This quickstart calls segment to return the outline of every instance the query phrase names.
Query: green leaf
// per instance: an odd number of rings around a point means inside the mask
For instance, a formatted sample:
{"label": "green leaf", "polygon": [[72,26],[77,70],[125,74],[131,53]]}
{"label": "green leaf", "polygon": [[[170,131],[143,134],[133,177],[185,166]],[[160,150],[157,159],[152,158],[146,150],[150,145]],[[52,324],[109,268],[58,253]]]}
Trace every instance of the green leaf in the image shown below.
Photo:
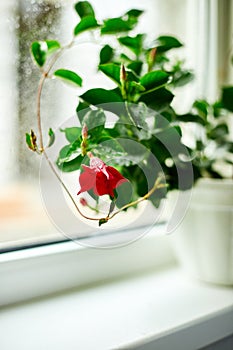
{"label": "green leaf", "polygon": [[55,76],[62,79],[66,82],[72,83],[79,86],[82,86],[82,79],[79,75],[72,71],[64,69],[58,69],[53,73],[54,75]]}
{"label": "green leaf", "polygon": [[224,87],[222,90],[222,98],[221,100],[223,107],[224,108],[232,112],[233,112],[233,86],[228,86],[230,87]]}
{"label": "green leaf", "polygon": [[79,139],[80,139],[80,143],[81,141],[80,136],[81,138],[82,128],[80,127],[68,127],[70,128],[60,129],[60,131],[65,133],[66,139],[71,143]]}
{"label": "green leaf", "polygon": [[78,156],[70,161],[60,162],[59,163],[59,159],[56,164],[57,164],[58,168],[64,172],[72,172],[80,169],[82,162],[84,157],[82,155],[78,155]]}
{"label": "green leaf", "polygon": [[30,134],[26,133],[26,140],[27,146],[28,146],[30,150],[35,151],[33,152],[37,151],[38,147],[37,144],[37,138],[33,130],[32,131],[31,129]]}
{"label": "green leaf", "polygon": [[[101,129],[97,131],[95,131],[99,133],[102,129],[104,129],[104,125],[106,121],[106,117],[104,112],[101,110],[92,110],[85,115],[83,119],[83,124],[85,124],[86,125],[88,130],[88,134],[90,134],[92,129],[99,127],[101,127]],[[102,136],[99,134],[98,137]]]}
{"label": "green leaf", "polygon": [[106,45],[101,49],[100,54],[100,65],[105,64],[111,61],[114,55],[114,51],[112,47],[108,45]]}
{"label": "green leaf", "polygon": [[141,61],[133,61],[127,65],[127,68],[133,71],[138,75],[142,74],[141,73],[142,68],[143,64],[143,62]]}
{"label": "green leaf", "polygon": [[78,14],[80,17],[81,18],[89,16],[95,17],[95,14],[93,8],[89,2],[87,1],[80,1],[75,4],[75,9]]}
{"label": "green leaf", "polygon": [[120,32],[125,32],[130,31],[133,27],[128,21],[119,17],[117,18],[113,18],[105,20],[104,19],[104,23],[101,29],[101,34],[116,34]]}
{"label": "green leaf", "polygon": [[133,190],[132,185],[129,181],[122,183],[121,185],[116,188],[117,198],[115,203],[118,208],[120,208],[129,203],[132,201]]}
{"label": "green leaf", "polygon": [[139,55],[140,52],[142,47],[142,44],[144,36],[143,34],[138,34],[138,35],[133,37],[129,36],[122,37],[118,38],[118,41],[123,45],[127,47],[131,50],[137,55]]}
{"label": "green leaf", "polygon": [[120,95],[121,94],[116,93],[116,90],[107,90],[100,88],[95,88],[97,89],[93,89],[89,90],[79,97],[81,98],[81,99],[90,104],[95,105],[99,105],[107,103],[122,102],[124,101]]}
{"label": "green leaf", "polygon": [[139,102],[143,102],[149,107],[159,112],[160,111],[162,111],[169,106],[172,101],[174,96],[171,92],[164,88],[160,88],[151,92],[149,91],[150,92],[144,94],[140,97]]}
{"label": "green leaf", "polygon": [[183,46],[183,45],[179,40],[172,36],[159,36],[156,40],[155,45],[157,48],[157,53],[160,53],[165,52],[171,49],[175,48],[179,48]]}
{"label": "green leaf", "polygon": [[75,36],[87,30],[94,29],[98,27],[99,27],[99,25],[96,20],[95,17],[89,16],[85,17],[83,17],[74,30],[74,34]]}
{"label": "green leaf", "polygon": [[108,219],[104,218],[101,218],[99,221],[99,227],[104,224],[108,222]]}
{"label": "green leaf", "polygon": [[172,84],[173,82],[174,87],[181,87],[187,84],[193,80],[194,78],[194,74],[188,71],[176,71],[173,77]]}
{"label": "green leaf", "polygon": [[49,137],[49,142],[47,147],[50,147],[54,144],[55,140],[55,135],[54,131],[50,128],[48,133]]}
{"label": "green leaf", "polygon": [[213,110],[213,114],[215,118],[218,118],[222,116],[223,114],[223,106],[221,102],[219,101],[215,102],[212,106]]}
{"label": "green leaf", "polygon": [[120,81],[120,66],[114,63],[109,63],[105,64],[99,65],[99,69],[106,75],[119,85],[121,84]]}
{"label": "green leaf", "polygon": [[100,142],[96,145],[94,147],[94,151],[95,155],[102,159],[107,163],[109,162],[117,164],[122,164],[123,161],[124,163],[124,158],[127,154],[124,149],[119,142],[119,140],[113,138],[105,140],[102,140],[102,138],[100,138]]}
{"label": "green leaf", "polygon": [[47,54],[48,55],[52,53],[56,50],[60,48],[60,44],[58,41],[52,40],[45,40],[47,41],[43,41],[33,42],[31,46],[31,52],[34,59],[37,64],[42,68],[45,63],[47,58]]}
{"label": "green leaf", "polygon": [[45,64],[46,60],[47,46],[45,42],[33,42],[31,46],[31,52],[34,59],[37,64],[41,67]]}
{"label": "green leaf", "polygon": [[208,137],[212,139],[219,139],[219,138],[221,139],[227,136],[229,132],[228,126],[224,123],[222,123],[218,125],[207,133]]}
{"label": "green leaf", "polygon": [[180,115],[176,115],[176,120],[183,122],[190,122],[197,123],[202,125],[206,125],[206,124],[205,120],[198,115],[196,114],[188,113],[186,114]]}
{"label": "green leaf", "polygon": [[208,115],[208,111],[209,105],[207,101],[203,100],[198,100],[194,102],[193,105],[194,110],[196,110],[200,117],[204,119],[205,120],[206,120]]}
{"label": "green leaf", "polygon": [[143,146],[139,143],[126,138],[119,138],[118,141],[123,149],[125,153],[124,157],[119,158],[117,164],[122,165],[129,166],[134,164],[138,164],[144,160],[147,156],[149,152],[147,148]]}
{"label": "green leaf", "polygon": [[[106,75],[119,85],[121,85],[120,78],[120,66],[114,63],[106,63],[108,64],[99,65],[99,69]],[[127,69],[126,72],[126,79],[129,81],[134,81],[138,82],[139,79],[133,71]]]}
{"label": "green leaf", "polygon": [[[169,153],[169,156],[165,153],[164,153],[166,158],[169,157],[176,157],[177,155],[182,154],[185,150],[185,146],[182,145],[180,141],[181,137],[181,130],[179,127],[169,126],[168,127],[160,132],[156,132],[155,135],[160,144],[162,144]],[[156,153],[160,151],[158,150],[157,149]]]}
{"label": "green leaf", "polygon": [[54,40],[47,40],[44,42],[46,42],[49,54],[50,53],[51,53],[57,50],[61,47],[59,42]]}
{"label": "green leaf", "polygon": [[146,117],[148,114],[148,109],[146,105],[143,103],[141,102],[137,104],[133,103],[134,104],[128,104],[129,111],[137,127],[145,129],[147,132],[149,129],[149,127],[146,121]]}
{"label": "green leaf", "polygon": [[145,11],[136,9],[132,9],[128,11],[128,13],[127,11],[125,15],[129,17],[133,17],[137,18]]}
{"label": "green leaf", "polygon": [[140,79],[140,84],[143,85],[146,90],[152,90],[157,89],[161,87],[168,82],[169,78],[169,74],[168,74],[165,72],[159,70],[157,71],[153,71],[146,74]]}

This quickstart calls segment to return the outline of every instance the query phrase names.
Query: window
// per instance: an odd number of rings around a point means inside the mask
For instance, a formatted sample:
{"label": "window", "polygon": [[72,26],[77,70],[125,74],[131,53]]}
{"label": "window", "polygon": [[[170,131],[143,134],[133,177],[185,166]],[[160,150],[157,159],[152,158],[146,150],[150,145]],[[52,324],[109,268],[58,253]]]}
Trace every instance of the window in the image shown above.
{"label": "window", "polygon": [[[2,64],[0,84],[1,112],[0,131],[1,135],[0,144],[2,167],[0,178],[0,251],[56,241],[62,241],[67,239],[51,222],[43,207],[40,196],[39,175],[40,163],[38,158],[27,150],[25,146],[25,133],[31,125],[36,128],[35,112],[36,88],[39,77],[38,71],[31,62],[29,51],[31,41],[48,37],[57,38],[64,42],[68,41],[73,27],[77,21],[72,1],[36,0],[13,0],[1,2],[0,7],[2,19],[0,32],[2,47],[0,55]],[[230,54],[232,30],[229,26],[232,22],[232,1],[224,0],[168,0],[164,1],[154,0],[130,0],[126,2],[122,0],[109,4],[109,0],[93,0],[97,15],[102,18],[122,13],[132,7],[145,9],[146,12],[139,27],[153,38],[162,33],[172,33],[185,43],[186,47],[181,55],[187,59],[187,67],[193,67],[197,74],[197,80],[191,85],[189,90],[181,90],[177,93],[176,108],[185,108],[183,101],[185,100],[187,105],[192,102],[194,96],[206,96],[212,98],[216,97],[218,83],[227,82],[229,75],[228,59]],[[44,114],[50,117],[43,118],[45,131],[54,123],[56,128],[64,119],[73,115],[76,107],[77,101],[75,91],[54,82],[46,87],[43,97],[43,106]],[[88,46],[86,54],[73,59],[70,63],[71,67],[81,67],[82,72],[87,75],[87,85],[82,89],[86,89],[88,84],[98,84],[100,77],[91,65],[92,59],[97,59],[96,45],[88,45],[84,40],[83,46]],[[57,102],[51,106],[51,97]],[[208,72],[207,78],[203,71]],[[67,220],[64,214],[62,220]],[[59,207],[57,207],[59,217]]]}

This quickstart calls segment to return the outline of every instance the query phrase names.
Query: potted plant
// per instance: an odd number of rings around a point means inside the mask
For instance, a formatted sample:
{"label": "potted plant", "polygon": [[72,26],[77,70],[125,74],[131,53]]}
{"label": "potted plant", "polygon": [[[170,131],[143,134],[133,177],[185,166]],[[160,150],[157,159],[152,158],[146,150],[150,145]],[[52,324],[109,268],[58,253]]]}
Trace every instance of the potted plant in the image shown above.
{"label": "potted plant", "polygon": [[[160,36],[151,43],[146,42],[146,35],[142,33],[132,34],[143,11],[136,9],[132,9],[121,16],[99,21],[96,17],[92,6],[87,0],[75,3],[75,10],[78,16],[71,43],[62,46],[57,40],[36,41],[32,43],[31,50],[33,59],[41,71],[41,78],[38,86],[37,103],[37,131],[25,134],[28,148],[43,157],[55,175],[54,180],[59,182],[79,216],[86,222],[97,222],[100,226],[104,224],[111,225],[111,220],[130,207],[136,208],[140,202],[148,200],[157,208],[168,191],[175,189],[186,190],[192,187],[194,176],[189,151],[182,142],[182,133],[176,119],[176,115],[171,105],[174,95],[175,88],[188,83],[193,77],[192,73],[184,68],[182,61],[171,59],[168,53],[183,46],[179,40],[171,36]],[[79,43],[79,38],[85,33],[94,33],[100,46],[98,71],[113,81],[116,86],[112,89],[107,89],[101,86],[89,89],[78,95],[76,115],[72,125],[64,123],[55,133],[51,127],[48,132],[49,139],[46,145],[42,127],[41,98],[44,85],[50,79],[59,79],[77,86],[85,85],[85,76],[65,68],[54,68],[63,54]],[[75,191],[71,191],[63,179],[63,173],[74,173],[76,178]],[[65,137],[65,142],[60,140]]]}
{"label": "potted plant", "polygon": [[222,87],[220,99],[216,102],[212,104],[205,100],[195,100],[191,112],[184,115],[177,115],[177,118],[183,123],[187,123],[192,127],[189,131],[189,140],[193,140],[190,149],[190,153],[195,171],[199,180],[196,182],[187,214],[182,223],[175,233],[174,238],[178,258],[186,269],[200,279],[209,282],[229,285],[233,285],[233,179],[233,143],[230,128],[232,124],[233,100],[233,86]]}

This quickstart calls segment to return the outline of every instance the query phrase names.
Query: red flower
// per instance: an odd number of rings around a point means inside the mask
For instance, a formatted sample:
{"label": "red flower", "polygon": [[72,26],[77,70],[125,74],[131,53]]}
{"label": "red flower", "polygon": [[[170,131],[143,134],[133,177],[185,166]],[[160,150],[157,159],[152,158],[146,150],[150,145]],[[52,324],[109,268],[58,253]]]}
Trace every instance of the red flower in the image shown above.
{"label": "red flower", "polygon": [[81,174],[79,178],[79,182],[81,187],[80,192],[79,190],[78,195],[83,192],[88,191],[92,188],[96,195],[101,196],[107,194],[114,198],[114,192],[113,190],[121,184],[128,180],[122,176],[114,167],[108,166],[100,159],[92,156],[90,159],[90,166],[82,165],[84,170]]}

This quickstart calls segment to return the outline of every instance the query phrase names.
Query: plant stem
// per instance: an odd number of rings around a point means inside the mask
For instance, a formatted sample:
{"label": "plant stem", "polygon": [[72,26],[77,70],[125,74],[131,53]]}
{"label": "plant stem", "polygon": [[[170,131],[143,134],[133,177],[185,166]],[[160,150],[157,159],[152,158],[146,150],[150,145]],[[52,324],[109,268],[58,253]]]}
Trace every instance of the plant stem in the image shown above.
{"label": "plant stem", "polygon": [[131,121],[133,125],[137,127],[137,124],[136,124],[132,115],[129,108],[128,101],[125,101],[125,105],[128,116]]}
{"label": "plant stem", "polygon": [[79,214],[84,218],[90,220],[95,221],[99,221],[99,218],[95,218],[89,217],[82,213],[74,199],[67,187],[59,175],[50,159],[47,154],[45,150],[44,151],[43,153],[52,171],[57,178],[60,183],[67,194],[71,200]]}
{"label": "plant stem", "polygon": [[159,177],[160,178],[157,178],[154,184],[154,185],[150,191],[145,195],[137,200],[134,201],[125,205],[118,210],[110,216],[109,215],[108,220],[111,219],[119,213],[124,210],[130,207],[138,204],[143,201],[148,199],[155,191],[161,188],[163,188],[167,187],[167,184],[162,183],[159,181],[163,180]]}

